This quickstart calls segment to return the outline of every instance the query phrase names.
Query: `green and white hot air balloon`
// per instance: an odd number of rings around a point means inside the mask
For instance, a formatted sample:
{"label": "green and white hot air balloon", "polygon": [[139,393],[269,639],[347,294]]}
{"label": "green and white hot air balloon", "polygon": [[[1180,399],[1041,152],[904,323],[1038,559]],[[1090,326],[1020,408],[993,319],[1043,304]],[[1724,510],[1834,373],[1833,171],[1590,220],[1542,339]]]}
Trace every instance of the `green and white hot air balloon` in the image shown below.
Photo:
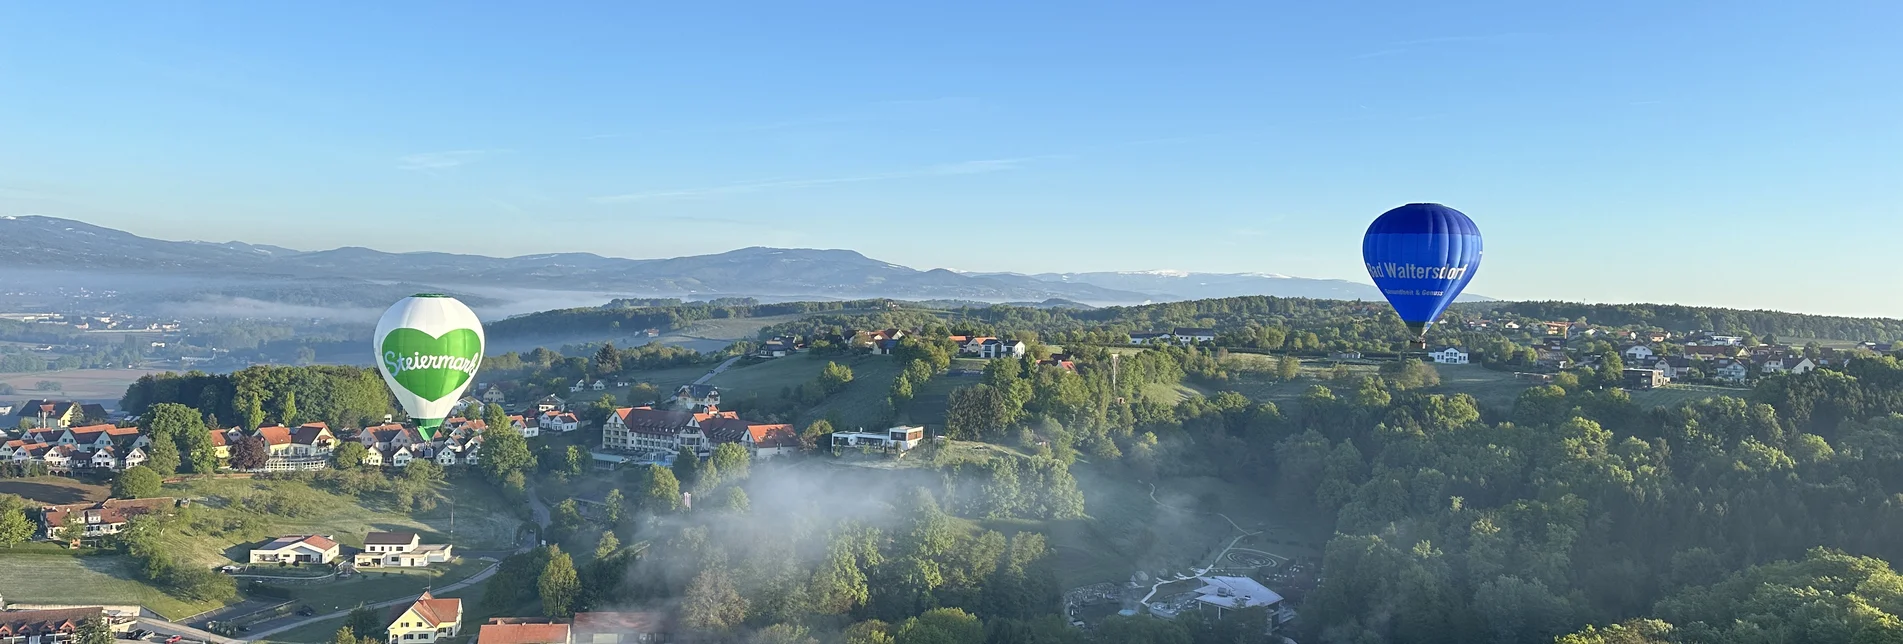
{"label": "green and white hot air balloon", "polygon": [[453,298],[438,294],[418,294],[396,302],[380,319],[375,332],[376,365],[396,398],[410,416],[425,440],[429,440],[469,386],[482,360],[484,339],[480,321],[468,307]]}

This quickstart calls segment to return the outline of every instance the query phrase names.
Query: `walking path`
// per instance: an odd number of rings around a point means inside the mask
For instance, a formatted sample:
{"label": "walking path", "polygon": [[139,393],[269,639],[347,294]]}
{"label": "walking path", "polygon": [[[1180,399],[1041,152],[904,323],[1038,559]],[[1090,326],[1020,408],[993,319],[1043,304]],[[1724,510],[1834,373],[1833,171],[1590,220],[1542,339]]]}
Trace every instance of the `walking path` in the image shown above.
{"label": "walking path", "polygon": [[[1237,545],[1242,539],[1262,533],[1262,531],[1248,531],[1222,513],[1207,513],[1221,517],[1232,525],[1234,529],[1243,533],[1236,537],[1224,548],[1217,553],[1208,566],[1198,569],[1193,569],[1193,575],[1178,575],[1172,579],[1160,579],[1150,587],[1149,591],[1139,603],[1147,605],[1149,601],[1158,591],[1160,586],[1175,582],[1202,576],[1217,566],[1230,551],[1235,550]],[[1155,496],[1157,486],[1153,483],[1149,483],[1151,489],[1149,496],[1158,506],[1171,507],[1161,503]],[[1242,549],[1277,557],[1281,556],[1252,549]]]}

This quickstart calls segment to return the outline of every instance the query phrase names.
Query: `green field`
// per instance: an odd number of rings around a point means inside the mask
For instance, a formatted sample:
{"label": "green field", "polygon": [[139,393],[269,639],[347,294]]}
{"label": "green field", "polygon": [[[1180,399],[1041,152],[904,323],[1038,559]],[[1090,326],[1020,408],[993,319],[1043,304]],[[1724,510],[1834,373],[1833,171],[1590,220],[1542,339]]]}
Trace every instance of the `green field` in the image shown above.
{"label": "green field", "polygon": [[[464,600],[464,632],[473,634],[482,622],[493,616],[520,616],[537,614],[540,606],[535,604],[513,607],[488,607],[480,601],[489,583],[498,583],[499,578],[493,576],[472,586],[433,595],[444,598],[460,598]],[[345,617],[318,622],[277,634],[260,641],[305,644],[319,644],[331,642],[336,632],[343,624]],[[406,594],[420,592],[423,588],[411,581],[378,582],[391,584],[378,587],[377,591],[390,593],[373,599],[381,601]],[[434,584],[439,586],[455,582],[486,567],[491,562],[476,562],[460,566],[437,578]],[[517,583],[516,581],[503,579],[500,583]],[[332,610],[354,607],[354,603]],[[321,586],[312,589],[321,592]]]}
{"label": "green field", "polygon": [[1630,396],[1634,403],[1646,407],[1671,407],[1680,404],[1720,396],[1746,397],[1752,390],[1743,388],[1731,388],[1701,385],[1668,385],[1662,387],[1646,390],[1629,391]]}
{"label": "green field", "polygon": [[854,379],[839,392],[823,400],[818,404],[801,412],[796,421],[802,426],[814,420],[827,417],[835,412],[849,427],[870,426],[888,417],[887,401],[893,382],[903,369],[897,358],[891,356],[855,355],[842,361],[853,369]]}
{"label": "green field", "polygon": [[49,504],[65,504],[103,500],[108,497],[110,490],[106,485],[91,484],[68,477],[58,476],[43,476],[29,478],[0,480],[0,494],[9,494],[19,496],[35,502]]}
{"label": "green field", "polygon": [[[1352,379],[1347,383],[1337,383],[1329,378],[1334,370],[1334,362],[1326,360],[1304,361],[1301,378],[1293,381],[1277,381],[1266,373],[1242,371],[1231,382],[1205,388],[1240,392],[1253,400],[1267,400],[1285,408],[1296,401],[1312,386],[1320,385],[1339,390],[1362,377],[1378,375],[1378,364],[1346,363]],[[1483,405],[1499,408],[1510,408],[1522,392],[1532,384],[1519,380],[1510,372],[1491,370],[1479,365],[1433,365],[1441,377],[1441,385],[1422,390],[1426,393],[1451,395],[1464,393],[1472,396]],[[1241,361],[1255,361],[1271,357],[1251,355]],[[1244,354],[1231,354],[1233,360]]]}
{"label": "green field", "polygon": [[449,563],[414,569],[367,569],[347,579],[303,585],[287,585],[283,586],[300,605],[310,605],[320,614],[421,592],[427,588],[455,583],[488,567],[490,563],[464,555]]}
{"label": "green field", "polygon": [[[783,387],[796,387],[817,377],[829,360],[853,366],[856,379],[859,369],[853,359],[861,356],[836,356],[829,358],[806,353],[799,353],[787,357],[754,362],[750,364],[744,360],[711,379],[708,383],[719,386],[724,397],[730,392],[744,396],[755,395],[766,397],[777,397]],[[869,358],[884,358],[889,361],[894,358],[882,356],[863,356]]]}
{"label": "green field", "polygon": [[[406,512],[374,500],[361,501],[351,496],[318,489],[302,482],[241,479],[195,480],[166,486],[166,494],[194,499],[196,520],[199,525],[237,526],[236,530],[202,534],[188,529],[167,536],[175,552],[201,565],[214,566],[245,560],[250,547],[277,536],[297,534],[324,534],[348,545],[361,545],[364,534],[373,531],[413,531],[422,534],[427,542],[454,544],[462,549],[500,549],[512,543],[522,520],[515,514],[516,506],[500,499],[489,485],[451,482],[445,486],[445,499],[432,511]],[[290,499],[309,509],[295,516],[255,513],[232,506],[237,500],[252,495]],[[454,534],[450,533],[452,507],[454,512]]]}
{"label": "green field", "polygon": [[217,608],[217,603],[193,602],[171,597],[162,591],[134,579],[136,563],[123,555],[74,556],[67,553],[35,554],[0,552],[0,594],[10,602],[64,604],[140,604],[171,619],[179,619]]}

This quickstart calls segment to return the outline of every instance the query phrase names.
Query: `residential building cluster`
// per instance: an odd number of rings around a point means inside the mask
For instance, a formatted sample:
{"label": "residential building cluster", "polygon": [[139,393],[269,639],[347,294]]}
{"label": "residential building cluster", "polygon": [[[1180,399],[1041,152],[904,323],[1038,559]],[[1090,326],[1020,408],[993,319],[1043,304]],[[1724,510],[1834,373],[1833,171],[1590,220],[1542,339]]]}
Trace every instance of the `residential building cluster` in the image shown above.
{"label": "residential building cluster", "polygon": [[1137,332],[1129,334],[1130,344],[1140,345],[1173,343],[1183,345],[1214,342],[1217,336],[1213,328],[1177,327],[1169,331],[1147,332]]}
{"label": "residential building cluster", "polygon": [[650,458],[677,453],[680,449],[688,449],[699,455],[708,455],[717,444],[735,443],[745,447],[754,459],[764,459],[799,450],[799,440],[793,425],[741,419],[736,412],[719,410],[719,389],[710,385],[683,385],[667,407],[643,406],[618,408],[605,419],[602,429],[602,450],[612,453],[625,453]]}

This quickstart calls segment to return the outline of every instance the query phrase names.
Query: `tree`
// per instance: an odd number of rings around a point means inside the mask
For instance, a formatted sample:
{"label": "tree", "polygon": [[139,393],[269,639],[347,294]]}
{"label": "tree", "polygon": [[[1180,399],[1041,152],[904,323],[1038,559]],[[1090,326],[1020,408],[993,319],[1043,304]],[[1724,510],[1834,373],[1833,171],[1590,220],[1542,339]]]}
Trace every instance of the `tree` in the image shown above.
{"label": "tree", "polygon": [[255,429],[264,423],[265,415],[261,399],[256,395],[252,395],[245,398],[242,406],[239,411],[244,423],[242,429],[249,430]]}
{"label": "tree", "polygon": [[856,623],[846,629],[842,635],[842,644],[892,644],[893,640],[888,623],[876,619]]}
{"label": "tree", "polygon": [[162,484],[161,476],[151,469],[142,465],[128,468],[114,481],[112,494],[115,498],[130,499],[157,497],[161,492]]}
{"label": "tree", "polygon": [[332,456],[337,468],[345,470],[355,470],[363,467],[363,460],[368,456],[369,450],[361,444],[353,441],[340,443],[333,452]]}
{"label": "tree", "polygon": [[587,454],[579,446],[571,445],[565,450],[563,462],[563,471],[571,475],[581,474],[585,469],[588,458]]}
{"label": "tree", "polygon": [[605,423],[608,418],[613,415],[620,406],[614,394],[604,394],[590,405],[583,415],[584,419],[592,425],[598,427]]}
{"label": "tree", "polygon": [[176,444],[170,438],[162,440],[155,439],[146,449],[147,460],[144,466],[164,475],[170,475],[176,473],[181,462],[180,453]]}
{"label": "tree", "polygon": [[605,343],[596,353],[593,360],[594,364],[594,373],[601,376],[608,376],[621,371],[621,363],[619,354],[612,343]]}
{"label": "tree", "polygon": [[937,608],[908,619],[899,626],[894,636],[894,644],[983,644],[985,640],[984,628],[976,616],[957,608]]}
{"label": "tree", "polygon": [[599,539],[595,551],[595,560],[605,559],[612,555],[621,545],[618,538],[612,530],[604,530]]}
{"label": "tree", "polygon": [[688,585],[681,610],[684,622],[690,628],[708,631],[723,631],[739,624],[745,619],[749,605],[747,600],[737,591],[730,575],[724,568],[709,568],[700,572]]}
{"label": "tree", "polygon": [[1287,381],[1293,380],[1299,376],[1301,371],[1301,363],[1299,359],[1293,356],[1285,355],[1278,359],[1277,364],[1277,375],[1280,380]]}
{"label": "tree", "polygon": [[26,514],[24,505],[12,497],[0,498],[0,547],[8,548],[31,540],[35,531],[35,524]]}
{"label": "tree", "polygon": [[381,642],[387,637],[386,624],[377,610],[366,607],[360,607],[351,611],[346,620],[344,628],[352,630],[355,634],[366,640],[375,640]]}
{"label": "tree", "polygon": [[239,437],[231,446],[229,462],[234,469],[246,471],[257,470],[263,468],[270,457],[269,447],[264,438],[256,436]]}
{"label": "tree", "polygon": [[362,642],[355,634],[355,630],[350,626],[346,625],[337,630],[333,637],[332,644],[362,644]]}
{"label": "tree", "polygon": [[750,510],[750,500],[744,489],[736,485],[729,487],[721,504],[723,508],[736,513],[743,514]]}
{"label": "tree", "polygon": [[409,483],[419,486],[433,486],[444,481],[445,473],[442,467],[433,461],[428,459],[419,458],[410,462],[404,469],[403,477]]}
{"label": "tree", "polygon": [[[505,483],[509,474],[527,470],[535,465],[536,460],[527,443],[526,438],[514,431],[494,431],[486,432],[479,467],[487,474],[491,481],[500,484]],[[505,420],[503,427],[509,427]]]}
{"label": "tree", "polygon": [[831,433],[835,431],[832,424],[825,419],[816,419],[800,432],[801,446],[803,450],[812,450],[818,448],[820,440],[827,440]]}
{"label": "tree", "polygon": [[737,443],[721,443],[715,447],[710,457],[710,465],[719,472],[722,480],[729,481],[743,480],[749,477],[750,471],[750,456],[746,448]]}
{"label": "tree", "polygon": [[294,390],[286,390],[281,394],[279,402],[279,422],[287,426],[295,426],[298,421],[298,410],[296,400],[296,394]]}
{"label": "tree", "polygon": [[747,644],[819,644],[819,640],[810,635],[806,627],[795,624],[775,624],[759,631],[749,638]]}
{"label": "tree", "polygon": [[485,438],[493,438],[493,434],[513,430],[513,421],[507,412],[499,405],[491,403],[485,406],[482,413],[485,424],[490,433]]}
{"label": "tree", "polygon": [[115,637],[103,616],[94,616],[81,622],[72,644],[114,644]]}
{"label": "tree", "polygon": [[681,501],[680,483],[672,470],[656,465],[651,465],[644,468],[642,486],[641,503],[647,510],[657,513],[672,512],[679,509]]}
{"label": "tree", "polygon": [[580,583],[570,555],[560,551],[559,547],[550,546],[551,555],[539,578],[538,583],[544,616],[554,618],[564,618],[573,614],[574,602],[580,590]]}
{"label": "tree", "polygon": [[700,460],[695,451],[683,445],[677,452],[672,468],[673,475],[682,486],[691,486],[699,481],[700,474]]}
{"label": "tree", "polygon": [[55,392],[63,392],[63,385],[60,381],[46,380],[41,380],[36,383],[36,389],[40,391]]}
{"label": "tree", "polygon": [[609,490],[604,499],[604,513],[608,523],[613,524],[619,523],[626,504],[626,499],[620,488],[616,487]]}

